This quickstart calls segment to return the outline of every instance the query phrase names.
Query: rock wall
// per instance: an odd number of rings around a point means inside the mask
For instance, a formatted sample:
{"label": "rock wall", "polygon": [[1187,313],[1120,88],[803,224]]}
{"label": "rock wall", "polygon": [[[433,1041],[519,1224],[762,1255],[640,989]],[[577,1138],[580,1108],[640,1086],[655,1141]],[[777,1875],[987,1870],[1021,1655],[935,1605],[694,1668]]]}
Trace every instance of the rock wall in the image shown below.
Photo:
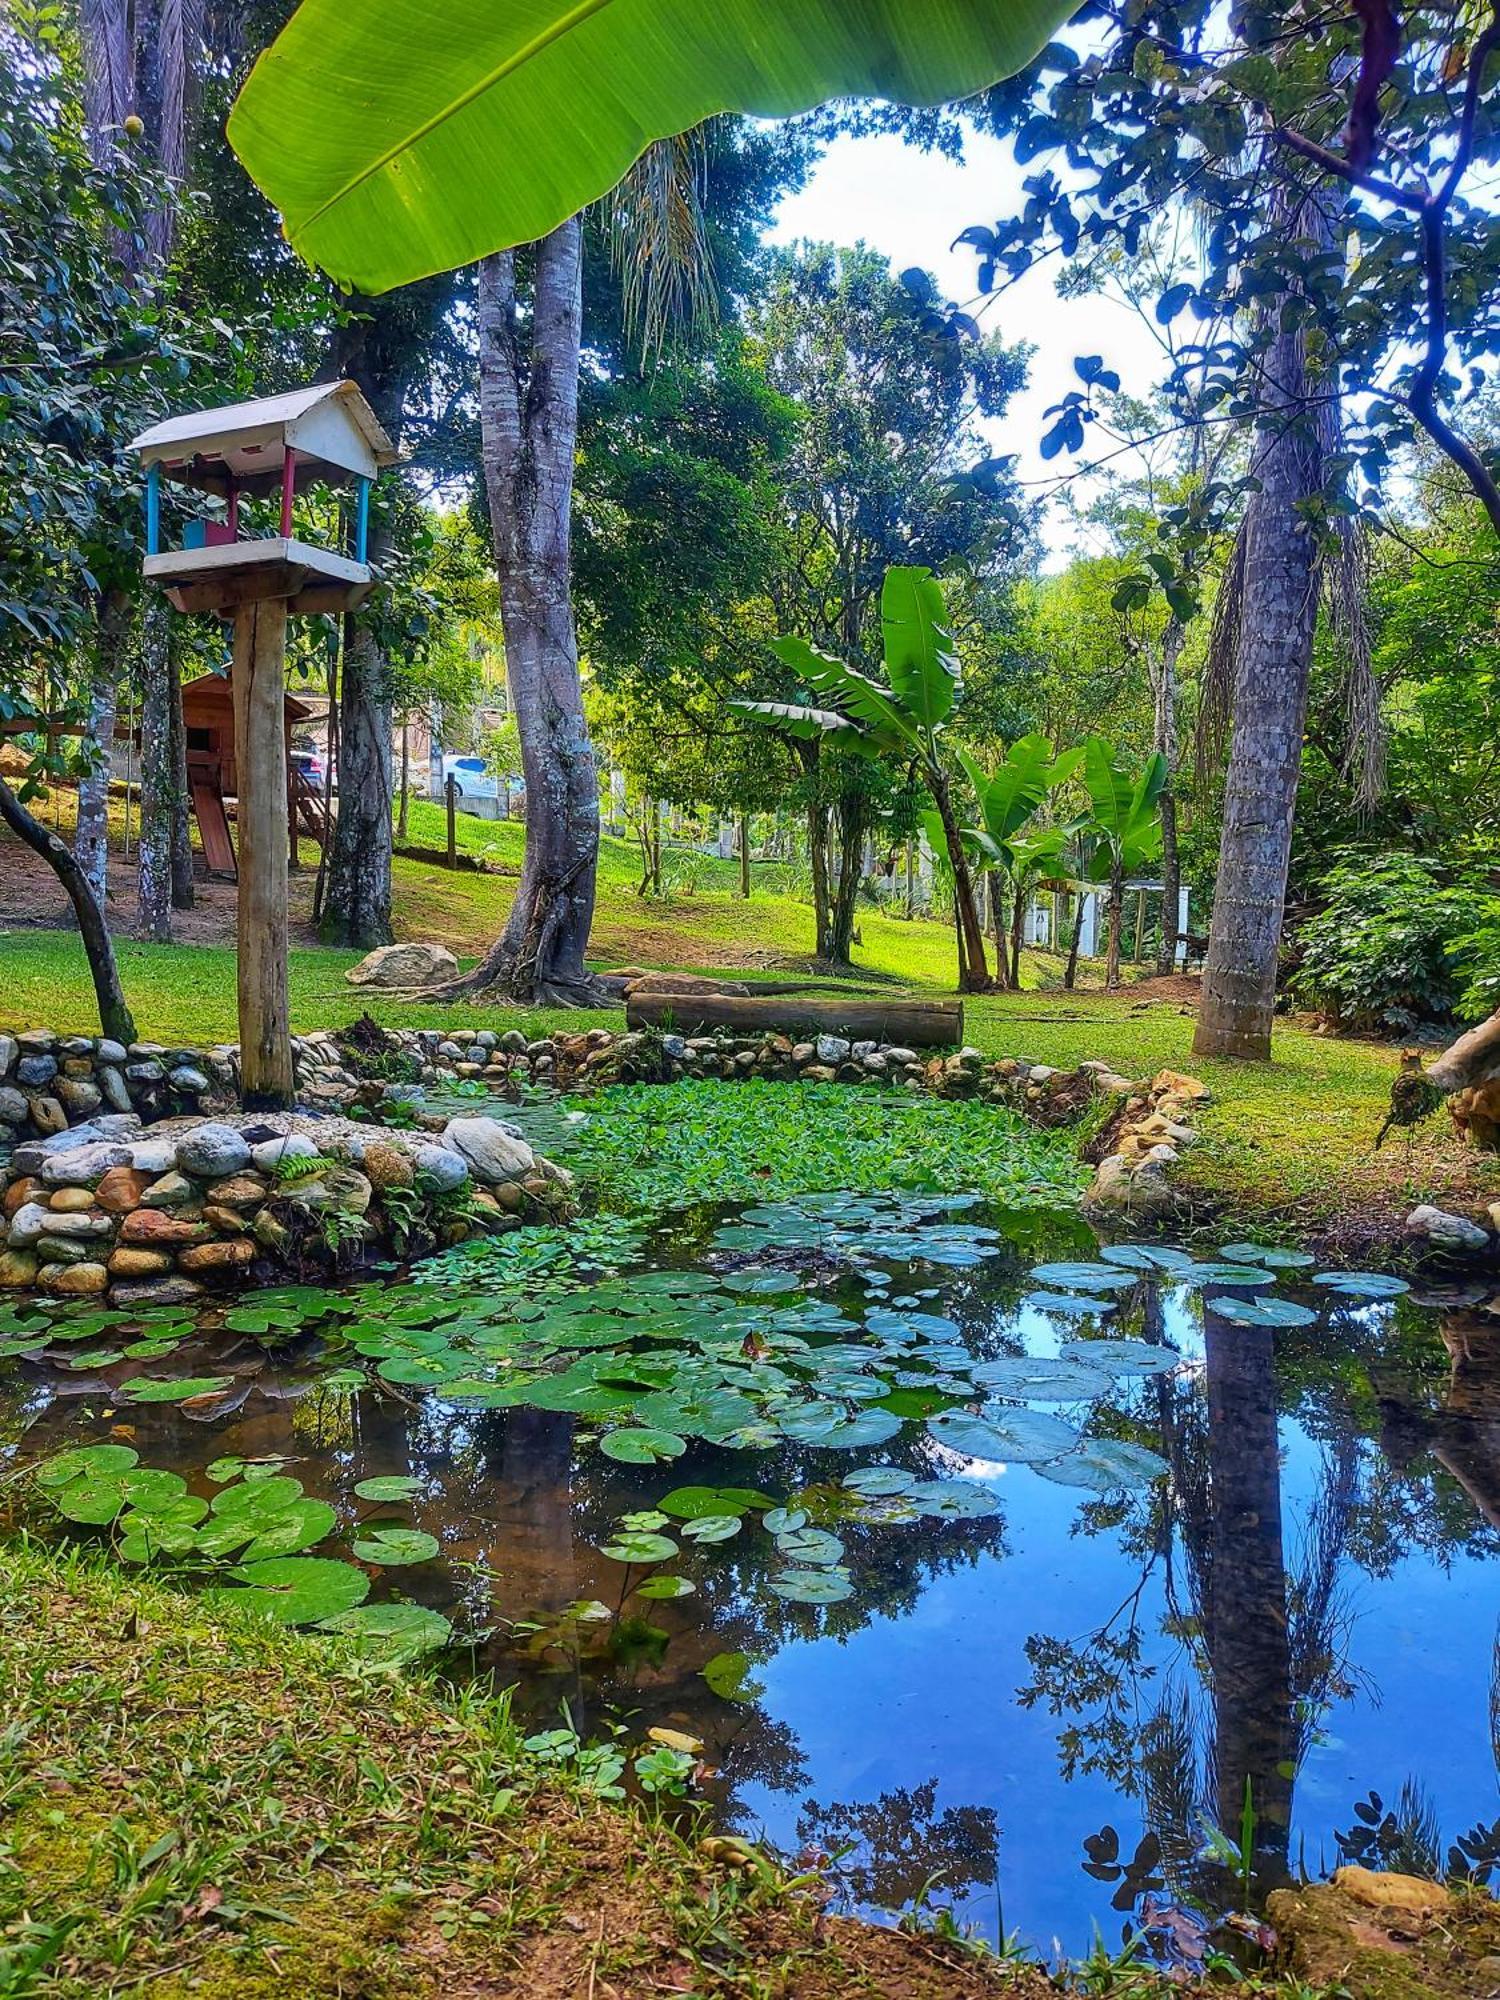
{"label": "rock wall", "polygon": [[102,1114],[82,1126],[17,1143],[0,1180],[0,1289],[35,1289],[56,1297],[104,1297],[119,1306],[185,1302],[214,1287],[277,1283],[291,1276],[343,1273],[375,1255],[413,1257],[479,1233],[493,1233],[571,1214],[571,1176],[535,1153],[512,1128],[489,1116],[434,1121],[432,1133],[293,1116],[173,1120],[146,1130],[134,1112]]}

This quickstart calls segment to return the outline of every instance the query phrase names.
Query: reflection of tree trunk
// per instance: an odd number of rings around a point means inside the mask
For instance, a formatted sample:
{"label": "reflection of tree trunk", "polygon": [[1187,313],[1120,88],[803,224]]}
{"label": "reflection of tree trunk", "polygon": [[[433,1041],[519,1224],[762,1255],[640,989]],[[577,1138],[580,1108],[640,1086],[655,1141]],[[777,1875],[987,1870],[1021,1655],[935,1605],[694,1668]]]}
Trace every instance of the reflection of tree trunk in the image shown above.
{"label": "reflection of tree trunk", "polygon": [[1405,1397],[1387,1393],[1386,1384],[1376,1384],[1382,1411],[1381,1447],[1399,1470],[1426,1451],[1431,1453],[1462,1489],[1480,1515],[1493,1526],[1500,1527],[1500,1328],[1485,1314],[1452,1311],[1441,1318],[1440,1331],[1451,1358],[1452,1371],[1442,1408],[1435,1412],[1410,1404]]}
{"label": "reflection of tree trunk", "polygon": [[1221,1830],[1238,1840],[1248,1782],[1255,1819],[1254,1846],[1263,1889],[1286,1875],[1296,1750],[1275,1393],[1273,1336],[1270,1330],[1232,1327],[1207,1310],[1205,1319],[1210,1465],[1211,1555],[1204,1623],[1214,1699],[1216,1811]]}
{"label": "reflection of tree trunk", "polygon": [[559,1611],[578,1598],[573,1532],[571,1478],[574,1418],[566,1414],[518,1407],[506,1413],[499,1474],[511,1496],[505,1510],[506,1567],[521,1589],[521,1600],[528,1608],[544,1611]]}

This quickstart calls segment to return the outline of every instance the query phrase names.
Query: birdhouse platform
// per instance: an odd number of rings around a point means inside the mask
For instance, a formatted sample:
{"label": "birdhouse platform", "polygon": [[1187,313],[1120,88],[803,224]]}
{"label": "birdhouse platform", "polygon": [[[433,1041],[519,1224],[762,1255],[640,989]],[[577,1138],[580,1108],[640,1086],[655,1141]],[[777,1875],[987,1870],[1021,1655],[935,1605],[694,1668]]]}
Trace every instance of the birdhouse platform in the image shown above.
{"label": "birdhouse platform", "polygon": [[269,598],[285,599],[290,613],[338,612],[356,607],[371,590],[375,578],[369,565],[288,536],[263,540],[223,542],[148,555],[143,564],[144,579],[161,587],[179,612],[213,612],[227,617],[243,604]]}

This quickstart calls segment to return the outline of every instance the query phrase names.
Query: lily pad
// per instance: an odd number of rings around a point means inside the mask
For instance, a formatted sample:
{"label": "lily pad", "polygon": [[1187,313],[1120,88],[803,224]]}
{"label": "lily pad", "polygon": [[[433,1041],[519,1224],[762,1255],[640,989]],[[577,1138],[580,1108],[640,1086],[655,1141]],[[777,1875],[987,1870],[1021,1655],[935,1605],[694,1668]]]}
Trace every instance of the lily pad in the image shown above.
{"label": "lily pad", "polygon": [[324,1501],[304,1497],[279,1510],[259,1528],[250,1544],[242,1552],[241,1561],[254,1561],[297,1554],[325,1539],[337,1527],[337,1516],[334,1509]]}
{"label": "lily pad", "polygon": [[830,1604],[844,1601],[853,1595],[853,1587],[847,1576],[836,1570],[808,1569],[790,1569],[771,1578],[769,1588],[777,1596],[787,1601],[808,1604]]}
{"label": "lily pad", "polygon": [[905,1493],[915,1484],[915,1476],[895,1467],[870,1466],[859,1469],[845,1476],[841,1483],[848,1490],[872,1496],[888,1496]]}
{"label": "lily pad", "polygon": [[1221,1247],[1219,1255],[1224,1261],[1244,1265],[1261,1264],[1272,1270],[1294,1270],[1311,1269],[1315,1260],[1308,1252],[1276,1246],[1261,1246],[1246,1242],[1235,1242]]}
{"label": "lily pad", "polygon": [[1141,1244],[1105,1245],[1100,1252],[1101,1260],[1125,1269],[1173,1274],[1190,1271],[1196,1263],[1191,1252],[1178,1247]]}
{"label": "lily pad", "polygon": [[245,1564],[230,1572],[236,1581],[247,1588],[230,1593],[236,1601],[252,1603],[283,1625],[315,1624],[363,1603],[369,1591],[369,1579],[361,1570],[339,1559],[304,1556],[292,1556]]}
{"label": "lily pad", "polygon": [[633,1565],[653,1565],[670,1559],[678,1554],[678,1544],[668,1537],[657,1533],[639,1532],[622,1534],[600,1548],[600,1553],[610,1560]]}
{"label": "lily pad", "polygon": [[1213,1262],[1197,1265],[1191,1274],[1191,1281],[1197,1289],[1207,1290],[1227,1288],[1246,1289],[1263,1288],[1275,1283],[1275,1274],[1262,1265]]}
{"label": "lily pad", "polygon": [[738,1515],[716,1514],[685,1521],[680,1529],[684,1538],[700,1544],[718,1544],[728,1541],[740,1532],[742,1521]]}
{"label": "lily pad", "polygon": [[977,1365],[971,1370],[972,1380],[989,1394],[1027,1402],[1051,1403],[1090,1400],[1108,1393],[1112,1384],[1108,1375],[1079,1361],[1041,1357],[1004,1357]]}
{"label": "lily pad", "polygon": [[766,1508],[772,1504],[769,1497],[752,1489],[685,1486],[674,1489],[662,1498],[658,1504],[665,1513],[685,1520],[720,1514],[739,1514]]}
{"label": "lily pad", "polygon": [[712,1656],[700,1671],[711,1692],[723,1699],[734,1701],[750,1699],[747,1682],[753,1664],[748,1654],[741,1650],[727,1650]]}
{"label": "lily pad", "polygon": [[651,1429],[623,1429],[607,1433],[600,1441],[600,1450],[609,1458],[628,1464],[649,1464],[682,1456],[687,1448],[684,1439],[670,1432]]}
{"label": "lily pad", "polygon": [[1060,1350],[1060,1358],[1107,1371],[1110,1375],[1143,1377],[1169,1372],[1181,1362],[1183,1357],[1177,1350],[1138,1341],[1120,1340],[1078,1340],[1065,1344]]}
{"label": "lily pad", "polygon": [[1023,1308],[1047,1314],[1080,1317],[1093,1313],[1103,1313],[1116,1310],[1120,1301],[1114,1299],[1099,1299],[1080,1293],[1033,1292],[1025,1296],[1021,1302]]}
{"label": "lily pad", "polygon": [[679,1576],[657,1574],[640,1585],[635,1594],[642,1598],[652,1600],[670,1600],[680,1598],[694,1593],[697,1587],[690,1579]]}
{"label": "lily pad", "polygon": [[361,1652],[381,1661],[401,1663],[446,1646],[452,1638],[452,1625],[444,1615],[427,1607],[409,1603],[362,1604],[319,1621],[319,1629],[354,1637]]}
{"label": "lily pad", "polygon": [[353,1553],[359,1560],[383,1566],[406,1566],[428,1561],[440,1553],[440,1545],[436,1537],[424,1531],[399,1527],[377,1527],[367,1531],[353,1541]]}
{"label": "lily pad", "polygon": [[1129,1441],[1106,1439],[1085,1439],[1076,1451],[1038,1467],[1041,1475],[1060,1484],[1077,1487],[1100,1493],[1143,1485],[1170,1472],[1167,1463],[1155,1453]]}
{"label": "lily pad", "polygon": [[763,1526],[775,1536],[806,1525],[809,1517],[803,1509],[774,1508],[766,1513],[763,1520]]}
{"label": "lily pad", "polygon": [[113,1522],[125,1507],[125,1494],[119,1477],[101,1473],[87,1475],[71,1481],[56,1494],[55,1504],[64,1518],[79,1525],[106,1526]]}
{"label": "lily pad", "polygon": [[414,1497],[422,1491],[422,1482],[416,1478],[402,1475],[385,1475],[368,1478],[357,1482],[353,1489],[355,1496],[366,1501],[382,1503],[403,1501]]}
{"label": "lily pad", "polygon": [[814,1527],[802,1527],[786,1531],[776,1538],[779,1553],[790,1562],[812,1567],[826,1567],[841,1562],[844,1554],[844,1544],[836,1534]]}
{"label": "lily pad", "polygon": [[1326,1272],[1315,1275],[1310,1282],[1348,1297],[1375,1300],[1403,1295],[1411,1289],[1402,1279],[1380,1273],[1360,1272]]}
{"label": "lily pad", "polygon": [[1070,1262],[1054,1262],[1035,1266],[1031,1276],[1047,1285],[1055,1285],[1073,1289],[1111,1290],[1128,1288],[1139,1280],[1136,1273],[1108,1263]]}
{"label": "lily pad", "polygon": [[1058,1418],[1037,1411],[997,1407],[977,1416],[962,1412],[951,1412],[928,1421],[928,1432],[936,1441],[965,1456],[1000,1462],[1035,1462],[1060,1455],[1077,1444],[1078,1432]]}
{"label": "lily pad", "polygon": [[969,1520],[993,1517],[1001,1511],[996,1496],[983,1487],[967,1480],[936,1480],[915,1484],[905,1498],[924,1514],[937,1518]]}
{"label": "lily pad", "polygon": [[138,1464],[140,1455],[132,1448],[121,1444],[102,1443],[72,1448],[61,1452],[37,1467],[33,1476],[39,1486],[49,1489],[59,1488],[85,1475],[122,1475]]}
{"label": "lily pad", "polygon": [[135,1403],[181,1403],[202,1396],[214,1395],[230,1387],[234,1378],[226,1375],[170,1379],[138,1377],[125,1386],[130,1398]]}
{"label": "lily pad", "polygon": [[1218,1317],[1236,1326],[1262,1328],[1285,1328],[1309,1325],[1316,1321],[1317,1313],[1294,1301],[1278,1297],[1243,1299],[1226,1297],[1215,1300],[1211,1310]]}

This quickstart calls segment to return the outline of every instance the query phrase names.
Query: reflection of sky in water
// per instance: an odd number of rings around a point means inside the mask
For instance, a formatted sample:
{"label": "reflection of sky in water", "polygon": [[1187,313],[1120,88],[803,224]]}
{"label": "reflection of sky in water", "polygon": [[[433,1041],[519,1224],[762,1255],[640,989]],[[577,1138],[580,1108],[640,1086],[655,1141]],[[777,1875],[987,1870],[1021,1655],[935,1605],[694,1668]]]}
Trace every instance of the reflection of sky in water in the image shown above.
{"label": "reflection of sky in water", "polygon": [[[1170,1684],[1187,1700],[1195,1737],[1197,1807],[1212,1808],[1217,1720],[1203,1655],[1267,1626],[1266,1604],[1334,1538],[1336,1584],[1320,1626],[1347,1660],[1296,1777],[1288,1859],[1315,1872],[1337,1862],[1333,1836],[1372,1787],[1391,1804],[1409,1775],[1423,1784],[1447,1843],[1500,1811],[1487,1705],[1499,1591],[1482,1506],[1500,1510],[1500,1321],[1469,1318],[1445,1347],[1441,1315],[1409,1305],[1350,1310],[1281,1336],[1225,1327],[1207,1337],[1194,1293],[1169,1291],[1150,1330],[1137,1300],[1120,1304],[1121,1333],[1155,1332],[1186,1357],[1175,1382],[1121,1381],[1104,1407],[1144,1420],[1132,1433],[1174,1459],[1173,1505],[1153,1515],[1149,1490],[1118,1507],[1021,1466],[976,1468],[1001,1498],[1000,1524],[922,1522],[879,1530],[863,1558],[853,1531],[856,1629],[832,1638],[824,1615],[781,1608],[766,1594],[770,1541],[754,1523],[724,1548],[685,1551],[698,1596],[643,1607],[671,1638],[664,1656],[615,1675],[599,1659],[535,1674],[503,1627],[488,1656],[503,1682],[530,1675],[523,1710],[550,1723],[564,1698],[585,1727],[612,1701],[639,1726],[663,1719],[698,1729],[729,1771],[733,1822],[794,1851],[808,1832],[807,1803],[849,1809],[938,1784],[930,1813],[988,1807],[998,1819],[1002,1921],[1036,1945],[1086,1951],[1095,1925],[1112,1944],[1127,1918],[1110,1904],[1116,1887],[1083,1874],[1084,1840],[1112,1824],[1128,1860],[1149,1824],[1146,1802],[1100,1771],[1061,1777],[1058,1735],[1080,1719],[1016,1697],[1038,1672],[1026,1644],[1040,1636],[1081,1644],[1100,1628],[1128,1631],[1132,1597],[1142,1656],[1123,1680],[1124,1758],[1133,1766],[1141,1727]],[[696,1443],[676,1465],[632,1469],[576,1444],[572,1418],[536,1411],[477,1413],[362,1394],[323,1437],[271,1371],[231,1421],[201,1425],[163,1409],[135,1412],[145,1462],[199,1469],[220,1451],[294,1452],[307,1488],[337,1499],[368,1474],[417,1474],[423,1487],[410,1518],[442,1539],[448,1561],[397,1578],[398,1587],[480,1629],[581,1597],[616,1597],[624,1578],[595,1552],[622,1511],[648,1506],[678,1481],[764,1485],[781,1497],[792,1477],[836,1480],[860,1464],[892,1460],[934,1477],[964,1463],[921,1441],[918,1425],[877,1451],[722,1454]],[[1013,1265],[1004,1275],[919,1271],[892,1288],[922,1290],[924,1310],[953,1312],[978,1347],[1051,1355],[1091,1325],[1014,1306],[1022,1284]],[[789,1633],[753,1675],[764,1689],[755,1714],[708,1695],[698,1670],[720,1647],[751,1646],[761,1631]],[[944,1844],[901,1820],[900,1800],[886,1818],[902,1865],[866,1855],[865,1901],[910,1894]],[[1163,1619],[1211,1611],[1209,1491],[1239,1496],[1227,1547],[1244,1550],[1215,1624],[1165,1636]],[[1259,1535],[1273,1388],[1278,1412],[1282,1536]],[[968,1886],[954,1899],[937,1883],[932,1897],[994,1936],[998,1912],[994,1888]],[[76,1396],[46,1409],[28,1443],[41,1450],[72,1439],[86,1413]],[[1239,1647],[1241,1747],[1254,1763],[1256,1662]],[[1442,1424],[1464,1444],[1463,1464],[1436,1480],[1430,1455]],[[911,1601],[904,1615],[880,1610],[870,1584],[877,1574]],[[788,1749],[804,1766],[784,1792],[771,1782]],[[1166,1411],[1177,1453],[1154,1431]],[[1220,1397],[1218,1431],[1209,1417],[1211,1383]],[[1083,1409],[1046,1406],[1075,1422]]]}

